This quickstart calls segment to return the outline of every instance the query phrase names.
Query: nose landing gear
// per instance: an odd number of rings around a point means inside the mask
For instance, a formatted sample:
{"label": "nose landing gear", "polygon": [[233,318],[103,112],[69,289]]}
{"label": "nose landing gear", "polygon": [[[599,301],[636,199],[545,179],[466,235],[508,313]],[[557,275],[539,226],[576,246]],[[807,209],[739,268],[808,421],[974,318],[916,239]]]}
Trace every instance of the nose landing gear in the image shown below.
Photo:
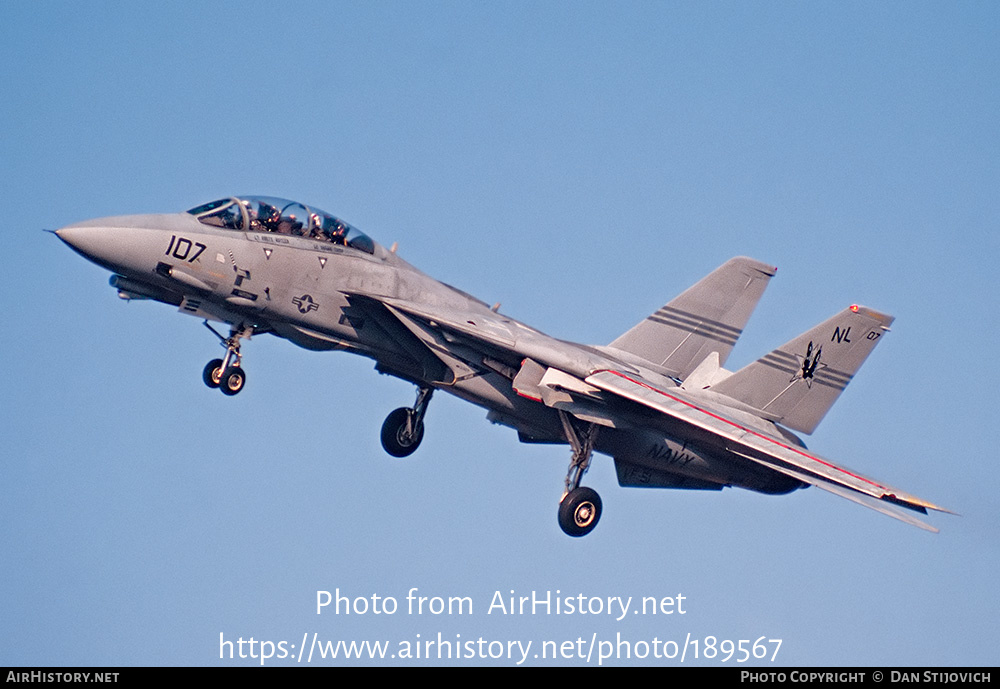
{"label": "nose landing gear", "polygon": [[215,334],[227,351],[224,359],[212,359],[204,368],[202,378],[207,387],[220,389],[224,395],[231,396],[237,394],[244,388],[246,377],[245,371],[241,366],[240,340],[244,338],[249,339],[253,333],[253,327],[241,324],[231,328],[229,337],[225,338],[220,334],[205,321],[205,326]]}

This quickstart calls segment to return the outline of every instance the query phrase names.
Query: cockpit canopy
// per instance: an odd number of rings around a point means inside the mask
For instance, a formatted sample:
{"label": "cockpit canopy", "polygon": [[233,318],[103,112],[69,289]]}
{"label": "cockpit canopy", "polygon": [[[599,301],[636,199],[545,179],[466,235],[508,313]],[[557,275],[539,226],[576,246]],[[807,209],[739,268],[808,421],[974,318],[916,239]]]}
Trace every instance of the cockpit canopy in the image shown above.
{"label": "cockpit canopy", "polygon": [[266,232],[303,237],[350,247],[370,254],[374,254],[374,242],[366,235],[352,226],[322,210],[285,199],[261,196],[226,197],[186,211],[204,224],[240,231],[255,232]]}

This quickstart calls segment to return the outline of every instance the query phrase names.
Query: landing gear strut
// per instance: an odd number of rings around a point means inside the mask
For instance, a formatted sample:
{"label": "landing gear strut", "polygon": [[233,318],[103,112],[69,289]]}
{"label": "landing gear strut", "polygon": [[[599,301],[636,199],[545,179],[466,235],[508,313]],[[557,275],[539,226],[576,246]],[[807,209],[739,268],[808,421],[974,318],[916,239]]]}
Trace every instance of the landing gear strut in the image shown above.
{"label": "landing gear strut", "polygon": [[386,417],[381,430],[381,443],[386,452],[394,457],[400,458],[408,456],[416,451],[423,437],[424,430],[423,419],[429,402],[433,393],[433,389],[428,387],[421,387],[418,391],[416,402],[413,408],[399,408],[393,411]]}
{"label": "landing gear strut", "polygon": [[246,375],[244,370],[241,366],[240,340],[244,338],[249,339],[253,333],[253,327],[241,324],[231,328],[229,337],[225,338],[220,334],[205,321],[205,326],[215,334],[227,351],[224,359],[214,359],[207,364],[203,371],[203,381],[209,388],[218,388],[226,395],[231,396],[240,392],[245,385]]}
{"label": "landing gear strut", "polygon": [[589,533],[596,527],[602,512],[602,501],[597,492],[590,488],[580,486],[581,479],[589,468],[598,429],[596,424],[590,423],[581,431],[576,428],[567,413],[560,410],[559,415],[567,438],[573,450],[573,454],[566,478],[566,488],[560,502],[558,513],[559,525],[566,534],[575,537],[583,536]]}

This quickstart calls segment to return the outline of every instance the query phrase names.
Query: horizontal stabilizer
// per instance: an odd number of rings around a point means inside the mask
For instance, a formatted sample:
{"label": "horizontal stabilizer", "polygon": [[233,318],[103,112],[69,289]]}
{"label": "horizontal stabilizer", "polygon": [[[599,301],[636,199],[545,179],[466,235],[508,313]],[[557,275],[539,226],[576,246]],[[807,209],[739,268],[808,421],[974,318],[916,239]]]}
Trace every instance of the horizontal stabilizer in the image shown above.
{"label": "horizontal stabilizer", "polygon": [[611,343],[611,347],[636,355],[667,370],[670,374],[682,380],[712,352],[718,353],[720,365],[725,362],[776,269],[764,263],[745,257],[736,257],[727,262]]}

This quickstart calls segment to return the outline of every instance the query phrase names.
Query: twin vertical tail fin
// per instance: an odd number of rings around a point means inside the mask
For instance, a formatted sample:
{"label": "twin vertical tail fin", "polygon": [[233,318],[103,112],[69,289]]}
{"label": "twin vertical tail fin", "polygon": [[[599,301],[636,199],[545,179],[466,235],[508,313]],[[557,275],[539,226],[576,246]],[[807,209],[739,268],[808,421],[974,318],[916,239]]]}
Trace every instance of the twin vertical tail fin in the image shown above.
{"label": "twin vertical tail fin", "polygon": [[764,416],[794,430],[812,433],[892,323],[894,317],[855,304],[713,386],[713,391],[727,396],[761,411]]}
{"label": "twin vertical tail fin", "polygon": [[712,352],[718,353],[720,365],[725,362],[776,269],[771,266],[747,257],[736,257],[727,262],[611,343],[611,347],[636,355],[663,368],[672,375],[682,380]]}

